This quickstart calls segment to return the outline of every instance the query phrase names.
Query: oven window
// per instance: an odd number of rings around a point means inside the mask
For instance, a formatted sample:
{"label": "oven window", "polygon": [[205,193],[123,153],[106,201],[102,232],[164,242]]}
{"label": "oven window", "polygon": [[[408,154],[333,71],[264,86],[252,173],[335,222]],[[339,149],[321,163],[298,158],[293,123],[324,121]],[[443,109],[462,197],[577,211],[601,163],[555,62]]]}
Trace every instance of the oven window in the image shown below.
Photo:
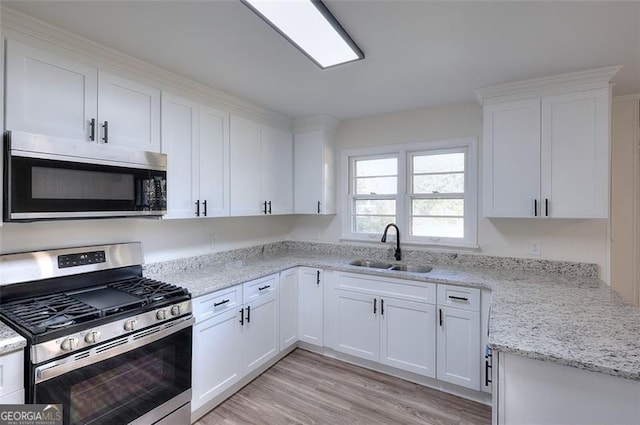
{"label": "oven window", "polygon": [[109,359],[71,371],[60,376],[35,385],[35,404],[63,404],[64,425],[126,424],[134,420],[191,388],[191,340],[192,328],[189,327],[152,343]]}
{"label": "oven window", "polygon": [[91,199],[114,200],[127,200],[132,201],[134,197],[134,176],[131,174],[115,173],[47,167],[32,167],[32,198],[37,199]]}
{"label": "oven window", "polygon": [[[165,368],[165,362],[173,356],[173,348],[165,348],[156,353],[143,356],[131,363],[122,365],[74,385],[70,388],[70,415],[72,424],[88,423],[97,413],[104,412],[101,416],[109,413],[116,408],[128,403],[136,403],[137,399],[152,396],[159,386],[171,385],[174,381],[172,368]],[[176,361],[170,361],[170,365]]]}

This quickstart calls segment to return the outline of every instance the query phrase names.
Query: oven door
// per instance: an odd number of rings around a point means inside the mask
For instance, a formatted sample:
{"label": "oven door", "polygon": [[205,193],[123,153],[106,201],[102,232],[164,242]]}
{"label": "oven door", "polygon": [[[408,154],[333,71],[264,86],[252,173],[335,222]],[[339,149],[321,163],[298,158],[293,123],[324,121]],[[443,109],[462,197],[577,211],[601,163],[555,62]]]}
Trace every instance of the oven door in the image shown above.
{"label": "oven door", "polygon": [[[193,318],[189,317],[131,334],[125,338],[116,339],[83,352],[39,366],[34,369],[35,378],[34,399],[29,401],[39,404],[63,404],[64,425],[105,424],[156,423],[176,411],[190,413],[191,383],[191,345]],[[185,419],[175,419],[172,423],[180,423]]]}

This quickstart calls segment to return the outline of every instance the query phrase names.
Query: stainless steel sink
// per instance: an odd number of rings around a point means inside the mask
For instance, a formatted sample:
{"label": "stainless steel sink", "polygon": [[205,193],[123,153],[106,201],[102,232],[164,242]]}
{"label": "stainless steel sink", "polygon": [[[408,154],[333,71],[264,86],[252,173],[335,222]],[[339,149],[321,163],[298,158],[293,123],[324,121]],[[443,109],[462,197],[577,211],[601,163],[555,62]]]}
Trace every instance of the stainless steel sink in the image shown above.
{"label": "stainless steel sink", "polygon": [[397,271],[401,271],[415,273],[426,273],[431,271],[433,267],[425,266],[401,265],[394,265],[388,270]]}
{"label": "stainless steel sink", "polygon": [[392,271],[398,271],[414,273],[427,273],[431,271],[433,267],[425,266],[421,266],[401,264],[395,264],[387,263],[380,261],[360,259],[349,262],[349,265],[361,267],[381,269]]}
{"label": "stainless steel sink", "polygon": [[361,259],[359,260],[355,260],[349,263],[349,265],[372,268],[383,269],[388,269],[393,266],[391,265],[393,264],[378,261],[366,260]]}

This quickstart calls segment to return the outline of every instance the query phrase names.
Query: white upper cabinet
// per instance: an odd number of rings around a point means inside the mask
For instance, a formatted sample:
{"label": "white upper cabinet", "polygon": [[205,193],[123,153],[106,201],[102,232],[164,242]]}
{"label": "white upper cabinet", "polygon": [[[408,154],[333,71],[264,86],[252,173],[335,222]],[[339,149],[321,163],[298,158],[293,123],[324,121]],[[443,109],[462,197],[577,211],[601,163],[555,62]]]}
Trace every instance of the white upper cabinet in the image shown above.
{"label": "white upper cabinet", "polygon": [[197,153],[198,163],[198,177],[195,181],[199,188],[196,200],[200,201],[202,209],[201,213],[203,217],[222,216],[229,216],[229,210],[229,114],[223,111],[206,106],[201,104],[199,118],[199,140]]}
{"label": "white upper cabinet", "polygon": [[261,156],[262,154],[261,167],[262,197],[268,202],[267,209],[268,214],[291,214],[293,210],[293,143],[292,134],[278,129],[267,127],[263,127],[261,133]]}
{"label": "white upper cabinet", "polygon": [[[11,40],[7,40],[6,65],[6,129],[41,134],[70,139],[90,141],[92,132],[90,125],[91,120],[97,120],[97,69],[33,47]],[[97,127],[93,133],[97,141]]]}
{"label": "white upper cabinet", "polygon": [[609,158],[610,110],[610,91],[605,88],[542,98],[542,173],[545,178],[542,181],[542,200],[545,204],[544,214],[550,217],[571,218],[607,218],[609,210]]}
{"label": "white upper cabinet", "polygon": [[163,93],[162,98],[162,152],[167,154],[167,213],[164,218],[196,218],[194,204],[198,196],[197,192],[198,188],[195,181],[198,177],[196,148],[198,143],[198,104],[187,99]]}
{"label": "white upper cabinet", "polygon": [[530,217],[534,215],[534,210],[539,199],[540,187],[540,99],[529,99],[521,101],[509,102],[486,106],[484,110],[484,204],[485,216],[494,217]]}
{"label": "white upper cabinet", "polygon": [[225,216],[229,215],[229,146],[228,113],[164,92],[162,99],[162,152],[167,154],[168,162],[168,205],[166,218],[187,218]]}
{"label": "white upper cabinet", "polygon": [[298,214],[336,214],[335,197],[335,131],[325,129],[303,130],[295,130],[294,141],[294,211]]}
{"label": "white upper cabinet", "polygon": [[293,212],[292,188],[292,138],[291,133],[265,126],[244,118],[232,115],[230,123],[230,185],[231,189],[230,208],[232,216],[268,215],[277,214],[289,214]]}
{"label": "white upper cabinet", "polygon": [[484,216],[491,217],[607,218],[609,209],[609,178],[610,80],[620,67],[609,67],[600,69],[480,89],[477,94],[484,106]]}
{"label": "white upper cabinet", "polygon": [[252,121],[232,115],[230,121],[230,204],[232,216],[258,215],[263,212],[261,194],[261,175],[260,126]]}
{"label": "white upper cabinet", "polygon": [[101,132],[101,141],[115,145],[149,151],[160,151],[160,90],[99,70],[98,79],[98,122]]}
{"label": "white upper cabinet", "polygon": [[160,151],[160,90],[149,86],[107,73],[48,51],[29,46],[13,40],[7,40],[6,109],[6,126],[8,130],[21,131],[61,138],[113,144],[124,147],[142,150]]}

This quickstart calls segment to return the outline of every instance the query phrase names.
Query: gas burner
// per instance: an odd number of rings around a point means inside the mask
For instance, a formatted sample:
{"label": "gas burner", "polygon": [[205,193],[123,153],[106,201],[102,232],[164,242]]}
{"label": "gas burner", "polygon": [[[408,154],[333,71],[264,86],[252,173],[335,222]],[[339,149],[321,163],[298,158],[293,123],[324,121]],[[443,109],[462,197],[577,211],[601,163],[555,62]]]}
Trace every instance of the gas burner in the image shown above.
{"label": "gas burner", "polygon": [[6,316],[34,334],[42,334],[50,330],[59,329],[78,323],[95,319],[101,316],[100,311],[86,304],[72,298],[65,294],[52,294],[9,303],[3,305],[2,309]]}
{"label": "gas burner", "polygon": [[109,287],[115,289],[146,299],[149,304],[184,295],[189,293],[186,290],[177,286],[170,284],[146,278],[134,278],[110,284]]}

